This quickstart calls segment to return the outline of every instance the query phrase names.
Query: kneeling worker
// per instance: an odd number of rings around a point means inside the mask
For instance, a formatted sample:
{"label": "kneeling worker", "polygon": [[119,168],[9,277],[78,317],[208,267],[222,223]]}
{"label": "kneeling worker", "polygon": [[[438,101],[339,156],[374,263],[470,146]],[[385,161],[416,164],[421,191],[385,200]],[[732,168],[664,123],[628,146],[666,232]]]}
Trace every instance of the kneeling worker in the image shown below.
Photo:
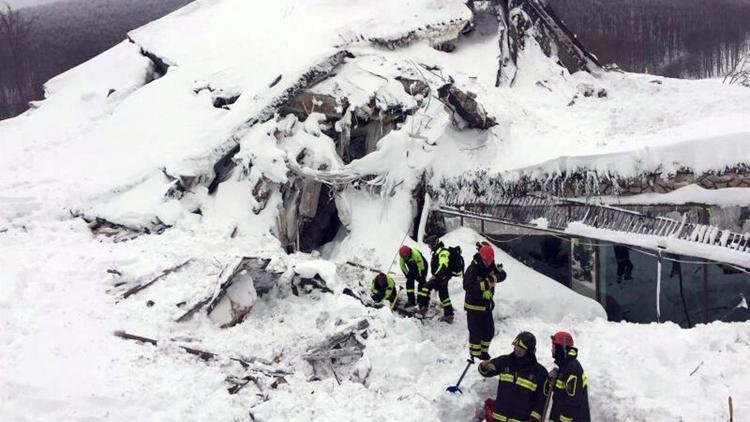
{"label": "kneeling worker", "polygon": [[394,280],[386,274],[380,271],[372,281],[371,292],[371,297],[374,302],[379,303],[385,299],[390,305],[396,298],[397,292]]}

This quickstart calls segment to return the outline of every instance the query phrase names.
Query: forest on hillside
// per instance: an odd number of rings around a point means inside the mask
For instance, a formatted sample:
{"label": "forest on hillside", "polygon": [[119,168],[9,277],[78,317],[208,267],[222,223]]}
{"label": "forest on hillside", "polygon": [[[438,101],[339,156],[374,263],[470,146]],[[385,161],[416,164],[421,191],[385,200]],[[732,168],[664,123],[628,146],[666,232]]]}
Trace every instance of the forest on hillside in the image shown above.
{"label": "forest on hillside", "polygon": [[728,73],[744,55],[750,54],[750,0],[549,0],[549,4],[584,44],[604,63],[615,63],[624,70],[682,78],[704,78],[722,76]]}
{"label": "forest on hillside", "polygon": [[[616,63],[624,70],[685,78],[699,78],[723,76],[745,55],[750,53],[750,0],[546,0],[584,44],[604,63]],[[191,2],[192,0],[69,0],[13,11],[5,9],[0,20],[0,119],[17,115],[28,108],[28,101],[43,99],[43,84],[52,77],[89,59],[122,41],[128,31],[169,13]]]}
{"label": "forest on hillside", "polygon": [[51,78],[101,53],[125,39],[127,32],[165,15],[191,2],[192,0],[70,0],[16,10],[2,9],[3,17],[0,21],[0,119],[20,114],[28,108],[28,101],[43,99],[43,84]]}

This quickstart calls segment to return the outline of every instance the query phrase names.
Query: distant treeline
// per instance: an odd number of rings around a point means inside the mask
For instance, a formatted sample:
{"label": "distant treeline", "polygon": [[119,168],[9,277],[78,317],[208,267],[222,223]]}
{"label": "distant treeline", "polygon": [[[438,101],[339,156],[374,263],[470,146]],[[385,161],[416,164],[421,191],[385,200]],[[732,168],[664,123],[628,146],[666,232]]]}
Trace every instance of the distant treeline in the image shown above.
{"label": "distant treeline", "polygon": [[9,11],[0,0],[0,90],[0,119],[16,115],[26,110],[28,101],[43,99],[43,84],[51,78],[97,55],[125,39],[127,32],[165,15],[191,2],[191,0],[72,0]]}
{"label": "distant treeline", "polygon": [[[725,75],[742,55],[750,52],[750,0],[546,0],[585,45],[605,63],[616,63],[625,70],[677,77],[701,78]],[[48,79],[93,57],[123,40],[127,32],[188,4],[193,0],[69,0],[10,12],[0,8],[0,120],[26,111],[28,101],[43,99],[43,85]]]}
{"label": "distant treeline", "polygon": [[723,76],[731,70],[742,56],[750,53],[750,0],[549,0],[550,5],[584,44],[604,63],[616,63],[625,70],[685,78],[701,78]]}

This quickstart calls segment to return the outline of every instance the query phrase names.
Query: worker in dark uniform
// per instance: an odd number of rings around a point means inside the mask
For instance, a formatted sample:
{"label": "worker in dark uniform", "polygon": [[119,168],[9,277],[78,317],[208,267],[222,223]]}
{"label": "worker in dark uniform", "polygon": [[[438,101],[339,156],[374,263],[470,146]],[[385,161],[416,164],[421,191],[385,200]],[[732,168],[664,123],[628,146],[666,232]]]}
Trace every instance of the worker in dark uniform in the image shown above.
{"label": "worker in dark uniform", "polygon": [[394,280],[386,274],[381,272],[376,275],[376,277],[372,280],[371,297],[374,302],[379,303],[385,299],[390,305],[396,298],[397,292]]}
{"label": "worker in dark uniform", "polygon": [[[417,305],[416,299],[416,295],[426,295],[422,290],[426,282],[427,268],[427,263],[422,253],[417,249],[402,245],[399,250],[400,262],[400,267],[406,279],[407,308],[413,307]],[[417,290],[415,290],[415,280],[417,283]]]}
{"label": "worker in dark uniform", "polygon": [[469,333],[469,351],[471,359],[478,358],[485,360],[489,359],[488,349],[494,336],[494,323],[492,312],[494,305],[494,292],[496,284],[505,280],[506,274],[501,265],[497,265],[494,260],[494,248],[487,243],[477,244],[479,249],[465,273],[463,279],[463,287],[465,291],[464,309],[467,315],[467,322]]}
{"label": "worker in dark uniform", "polygon": [[632,272],[634,267],[630,259],[629,249],[627,247],[620,245],[615,245],[613,248],[616,261],[617,265],[617,283],[620,283],[625,280],[632,280]]}
{"label": "worker in dark uniform", "polygon": [[423,316],[426,314],[431,290],[437,290],[438,294],[444,314],[440,321],[451,323],[454,318],[454,311],[449,294],[448,284],[451,278],[455,276],[459,277],[463,275],[463,261],[460,257],[460,248],[456,247],[452,248],[447,248],[436,236],[432,236],[425,241],[429,245],[432,252],[431,256],[430,269],[432,276],[420,291],[419,300],[419,313]]}
{"label": "worker in dark uniform", "polygon": [[547,370],[537,362],[535,354],[536,339],[530,332],[520,332],[513,342],[513,352],[490,360],[481,361],[478,369],[481,375],[485,377],[499,376],[496,401],[489,399],[485,402],[485,411],[488,421],[507,422],[511,421],[524,422],[536,422],[542,420],[543,408],[545,404],[545,394],[549,394],[549,383]]}
{"label": "worker in dark uniform", "polygon": [[587,377],[581,365],[577,359],[577,350],[573,345],[573,338],[568,332],[559,332],[552,336],[552,354],[558,369],[552,371],[551,375],[554,383],[553,387],[552,404],[549,422],[591,422],[587,389]]}

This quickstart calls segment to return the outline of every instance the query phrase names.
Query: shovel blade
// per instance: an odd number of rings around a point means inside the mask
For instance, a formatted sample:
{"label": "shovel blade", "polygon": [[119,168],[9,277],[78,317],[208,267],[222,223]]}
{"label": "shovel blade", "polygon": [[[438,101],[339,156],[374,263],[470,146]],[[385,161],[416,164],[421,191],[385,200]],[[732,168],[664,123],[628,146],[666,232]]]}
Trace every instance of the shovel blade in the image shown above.
{"label": "shovel blade", "polygon": [[461,390],[458,386],[450,386],[445,390],[453,394],[463,394]]}

